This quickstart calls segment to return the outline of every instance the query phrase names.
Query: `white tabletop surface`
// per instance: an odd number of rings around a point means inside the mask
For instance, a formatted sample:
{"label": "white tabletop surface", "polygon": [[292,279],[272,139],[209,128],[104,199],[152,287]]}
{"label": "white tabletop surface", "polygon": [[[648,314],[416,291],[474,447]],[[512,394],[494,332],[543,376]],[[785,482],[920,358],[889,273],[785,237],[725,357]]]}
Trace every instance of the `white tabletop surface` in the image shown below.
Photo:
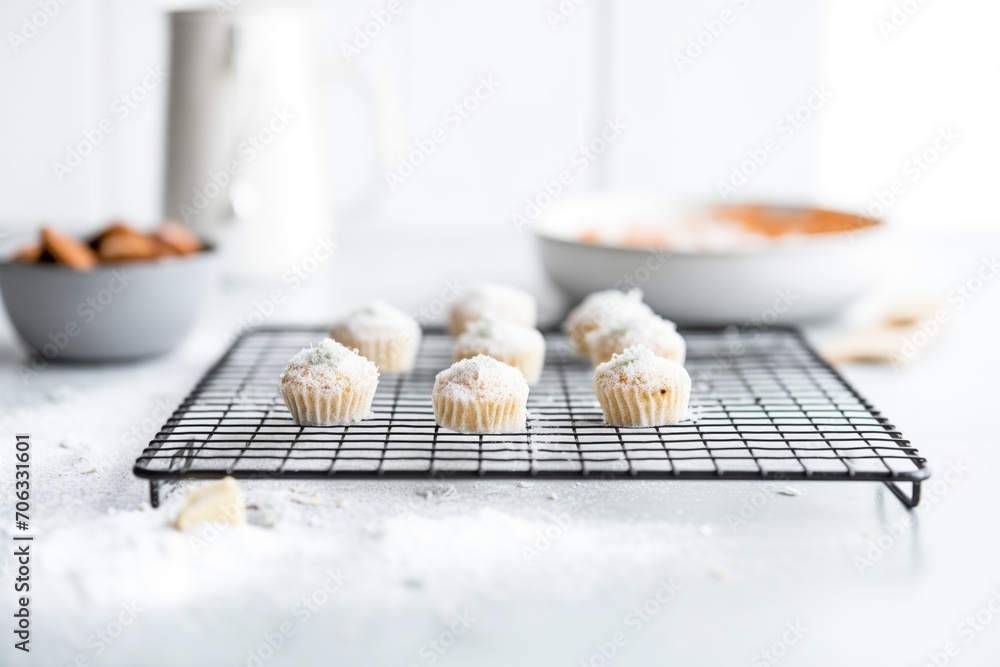
{"label": "white tabletop surface", "polygon": [[[918,512],[909,512],[882,485],[866,483],[794,483],[799,495],[784,495],[787,483],[610,481],[467,481],[245,482],[250,502],[274,501],[286,509],[275,528],[253,526],[210,534],[182,534],[169,527],[188,484],[170,489],[161,509],[148,508],[146,483],[130,473],[135,456],[224,346],[224,339],[274,286],[222,287],[181,349],[163,358],[121,366],[53,365],[26,381],[17,370],[26,360],[6,320],[0,326],[0,491],[4,497],[0,557],[0,664],[63,665],[557,665],[1000,665],[1000,451],[997,440],[1000,289],[989,283],[907,367],[847,365],[841,370],[928,458],[933,471]],[[268,323],[325,322],[356,303],[383,296],[412,312],[445,290],[445,280],[502,279],[538,292],[551,322],[562,307],[546,284],[529,237],[350,232],[341,235],[338,255],[289,296]],[[14,433],[31,433],[35,459],[32,653],[27,656],[11,649],[14,566],[11,544]],[[894,278],[897,285],[950,290],[1000,247],[998,237],[961,239],[945,236],[901,240]],[[818,343],[845,327],[844,322],[807,329]],[[299,498],[319,492],[318,505],[288,502],[293,485]]]}

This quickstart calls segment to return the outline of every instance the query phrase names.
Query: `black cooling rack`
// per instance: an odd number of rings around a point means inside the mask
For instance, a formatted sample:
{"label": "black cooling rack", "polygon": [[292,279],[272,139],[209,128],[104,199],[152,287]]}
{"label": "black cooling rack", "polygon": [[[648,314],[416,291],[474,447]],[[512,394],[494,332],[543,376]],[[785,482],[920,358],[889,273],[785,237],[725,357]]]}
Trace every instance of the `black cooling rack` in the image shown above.
{"label": "black cooling rack", "polygon": [[[930,475],[925,461],[902,435],[813,351],[797,330],[778,328],[743,335],[732,329],[683,329],[688,345],[687,368],[693,380],[690,422],[653,428],[625,429],[607,426],[593,392],[591,363],[571,353],[565,335],[548,333],[545,370],[529,396],[527,431],[511,435],[463,435],[435,425],[430,396],[436,373],[451,364],[451,338],[442,332],[426,331],[414,371],[381,376],[370,419],[347,427],[301,427],[294,424],[277,391],[277,379],[291,355],[323,338],[324,330],[260,329],[240,338],[185,399],[137,459],[134,474],[150,480],[151,502],[157,506],[161,482],[186,478],[379,478],[526,477],[864,481],[885,483],[908,508],[919,503],[921,482]],[[900,488],[905,482],[913,483],[909,495]]]}

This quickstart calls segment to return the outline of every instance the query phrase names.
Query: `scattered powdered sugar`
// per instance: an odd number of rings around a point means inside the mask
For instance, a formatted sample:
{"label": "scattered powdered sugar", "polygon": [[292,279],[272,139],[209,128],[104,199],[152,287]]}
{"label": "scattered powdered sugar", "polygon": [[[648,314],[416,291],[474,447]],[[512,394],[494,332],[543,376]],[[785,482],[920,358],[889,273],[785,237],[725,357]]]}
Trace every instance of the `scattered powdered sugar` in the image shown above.
{"label": "scattered powdered sugar", "polygon": [[[589,598],[615,586],[623,565],[654,577],[665,559],[694,544],[694,528],[638,520],[626,522],[578,516],[572,508],[544,509],[518,503],[504,494],[477,494],[466,503],[403,503],[399,494],[369,485],[363,496],[378,509],[372,515],[350,519],[334,518],[335,507],[308,506],[270,526],[215,527],[204,522],[183,533],[170,527],[175,502],[162,509],[126,510],[79,525],[72,524],[43,537],[37,564],[39,577],[50,584],[60,612],[78,616],[115,610],[122,600],[137,600],[141,606],[164,614],[172,608],[206,622],[240,622],[225,613],[224,601],[232,598],[267,602],[263,607],[284,607],[317,589],[329,570],[342,572],[347,582],[330,597],[329,605],[377,623],[386,610],[426,610],[428,605],[445,608],[454,599],[504,600],[514,593],[525,597],[533,592],[565,601]],[[416,598],[408,591],[415,582],[431,588],[432,594]],[[58,623],[55,604],[43,622]],[[155,623],[141,632],[158,632]]]}
{"label": "scattered powdered sugar", "polygon": [[647,346],[640,344],[629,347],[619,354],[615,354],[610,360],[599,365],[595,371],[595,386],[606,388],[621,384],[626,384],[652,387],[665,384],[671,385],[686,384],[691,385],[688,373],[681,365],[658,356]]}
{"label": "scattered powdered sugar", "polygon": [[456,354],[464,350],[475,350],[490,356],[503,356],[516,351],[533,350],[544,354],[544,337],[536,329],[528,327],[491,315],[487,315],[467,324],[464,332],[457,337],[455,343]]}
{"label": "scattered powdered sugar", "polygon": [[56,403],[72,399],[76,397],[78,391],[67,385],[59,385],[54,387],[48,392],[47,397],[50,401]]}
{"label": "scattered powdered sugar", "polygon": [[476,319],[485,315],[492,315],[529,326],[534,326],[536,305],[534,296],[520,289],[507,285],[486,283],[472,286],[456,300],[452,308],[466,321]]}
{"label": "scattered powdered sugar", "polygon": [[451,367],[437,374],[434,389],[436,395],[455,400],[471,400],[494,401],[513,397],[526,398],[529,390],[527,383],[522,373],[515,368],[486,355],[479,355],[453,363]]}
{"label": "scattered powdered sugar", "polygon": [[624,291],[613,289],[603,290],[595,292],[587,296],[580,305],[585,306],[591,306],[602,303],[613,301],[624,303],[628,302],[635,303],[642,303],[643,293],[640,288],[634,288]]}
{"label": "scattered powdered sugar", "polygon": [[290,364],[301,365],[322,365],[339,366],[343,362],[358,355],[347,347],[329,338],[325,338],[315,347],[305,348],[291,358]]}
{"label": "scattered powdered sugar", "polygon": [[565,325],[567,332],[582,325],[590,325],[586,328],[592,328],[614,317],[636,317],[654,315],[652,309],[642,301],[643,294],[641,289],[635,288],[624,292],[616,289],[604,290],[590,294],[575,308],[569,313]]}
{"label": "scattered powdered sugar", "polygon": [[[667,353],[682,353],[686,347],[684,340],[677,331],[675,323],[655,315],[628,313],[629,314],[615,316],[602,325],[589,332],[585,337],[588,348],[595,349],[624,349],[634,345],[643,344],[660,356],[674,356]],[[677,358],[682,361],[683,353]]]}
{"label": "scattered powdered sugar", "polygon": [[588,334],[588,339],[592,337],[599,337],[615,339],[620,341],[633,340],[651,340],[679,336],[676,331],[676,326],[673,322],[655,315],[637,315],[633,313],[629,313],[623,316],[614,317],[604,324]]}
{"label": "scattered powdered sugar", "polygon": [[645,363],[650,364],[657,358],[649,348],[644,345],[636,345],[628,348],[621,353],[615,354],[611,360],[601,366],[616,370],[628,367],[638,367]]}
{"label": "scattered powdered sugar", "polygon": [[394,339],[402,337],[417,337],[420,332],[419,324],[409,315],[403,311],[381,300],[377,300],[353,311],[335,325],[333,331],[335,337],[337,331],[343,331],[353,336],[360,337],[382,339]]}
{"label": "scattered powdered sugar", "polygon": [[87,452],[91,447],[92,443],[86,437],[73,433],[67,433],[65,437],[59,442],[59,446],[62,448],[71,450],[75,452]]}
{"label": "scattered powdered sugar", "polygon": [[342,386],[348,384],[353,380],[377,381],[379,374],[375,364],[343,345],[326,337],[315,347],[305,348],[292,357],[281,376],[281,383],[292,382],[312,386]]}

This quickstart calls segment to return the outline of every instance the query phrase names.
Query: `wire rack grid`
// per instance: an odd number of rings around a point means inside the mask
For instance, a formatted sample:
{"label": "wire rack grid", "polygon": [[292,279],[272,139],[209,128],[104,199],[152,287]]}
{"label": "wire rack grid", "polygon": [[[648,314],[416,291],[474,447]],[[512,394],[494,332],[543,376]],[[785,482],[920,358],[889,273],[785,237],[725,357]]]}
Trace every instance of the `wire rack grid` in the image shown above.
{"label": "wire rack grid", "polygon": [[[277,379],[291,355],[324,337],[321,329],[260,329],[243,336],[203,378],[135,461],[134,474],[150,480],[152,503],[158,505],[160,482],[185,478],[377,478],[530,477],[868,481],[885,483],[908,508],[919,503],[921,481],[929,477],[929,467],[913,446],[810,347],[796,329],[780,328],[744,333],[731,329],[682,329],[688,344],[687,368],[693,380],[690,421],[653,428],[625,429],[606,425],[593,390],[590,362],[572,354],[565,335],[548,333],[545,370],[528,397],[528,423],[525,432],[505,435],[464,435],[439,427],[434,421],[430,396],[436,373],[451,364],[451,338],[438,330],[425,332],[413,371],[381,376],[370,418],[354,425],[324,428],[295,426],[277,391]],[[909,495],[898,484],[913,483]]]}

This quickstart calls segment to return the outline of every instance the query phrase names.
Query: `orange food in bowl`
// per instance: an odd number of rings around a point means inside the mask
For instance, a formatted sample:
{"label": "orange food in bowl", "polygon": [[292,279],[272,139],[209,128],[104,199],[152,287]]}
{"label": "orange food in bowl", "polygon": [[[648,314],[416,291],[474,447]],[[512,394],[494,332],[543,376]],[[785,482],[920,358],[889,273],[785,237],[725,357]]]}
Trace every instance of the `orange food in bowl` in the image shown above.
{"label": "orange food in bowl", "polygon": [[698,210],[683,217],[673,218],[668,216],[623,222],[602,230],[591,227],[580,232],[574,240],[582,243],[616,246],[633,249],[711,252],[756,249],[790,238],[854,233],[872,228],[880,224],[879,220],[861,215],[824,209],[756,204],[720,205]]}
{"label": "orange food in bowl", "polygon": [[202,250],[202,245],[199,239],[185,227],[179,223],[166,221],[153,235],[162,243],[178,254],[189,254]]}
{"label": "orange food in bowl", "polygon": [[48,253],[56,262],[81,271],[88,271],[98,264],[98,256],[88,245],[77,239],[60,233],[48,227],[43,227],[41,231],[43,253]]}
{"label": "orange food in bowl", "polygon": [[160,244],[152,237],[129,230],[106,234],[98,243],[98,254],[102,262],[110,263],[114,262],[151,260],[163,254]]}
{"label": "orange food in bowl", "polygon": [[194,254],[205,249],[202,243],[195,235],[178,223],[168,221],[152,233],[147,234],[119,221],[115,221],[94,235],[88,243],[61,233],[49,227],[41,228],[41,242],[24,246],[12,256],[12,261],[19,263],[54,263],[81,271],[88,271],[101,264],[155,260],[163,257]]}
{"label": "orange food in bowl", "polygon": [[878,224],[876,219],[854,214],[818,208],[805,208],[759,205],[726,205],[716,207],[714,211],[717,217],[738,223],[745,231],[775,238],[791,234],[826,234],[847,232],[869,228]]}
{"label": "orange food in bowl", "polygon": [[38,262],[41,258],[43,251],[42,245],[38,243],[34,243],[21,248],[13,255],[12,260],[16,262],[25,262],[29,263]]}

